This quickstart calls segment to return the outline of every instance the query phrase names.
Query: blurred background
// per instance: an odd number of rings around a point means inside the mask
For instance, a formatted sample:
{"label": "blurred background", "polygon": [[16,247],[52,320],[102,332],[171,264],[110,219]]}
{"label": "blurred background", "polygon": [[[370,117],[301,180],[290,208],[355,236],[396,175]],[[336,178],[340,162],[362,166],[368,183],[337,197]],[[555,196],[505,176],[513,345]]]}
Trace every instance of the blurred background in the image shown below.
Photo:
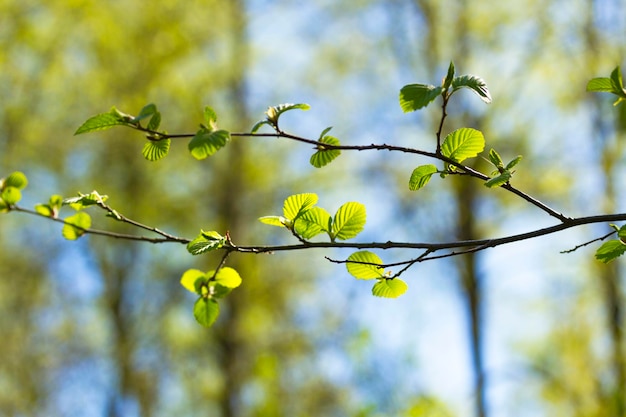
{"label": "blurred background", "polygon": [[[217,110],[220,128],[247,132],[269,106],[289,102],[311,104],[310,112],[287,112],[280,120],[285,131],[315,139],[326,126],[346,145],[384,143],[432,150],[440,111],[437,104],[417,113],[403,114],[398,104],[398,90],[407,83],[439,83],[453,60],[458,74],[473,73],[485,79],[494,100],[488,107],[468,90],[455,95],[444,132],[464,126],[480,129],[506,161],[523,154],[513,184],[570,217],[624,211],[623,145],[626,134],[626,104],[613,109],[611,97],[585,93],[586,82],[626,64],[626,3],[622,0],[526,0],[514,2],[461,0],[363,0],[353,1],[233,0],[175,1],[0,0],[0,177],[21,169],[31,181],[21,204],[30,207],[56,193],[69,196],[95,189],[110,196],[109,204],[130,218],[191,239],[201,229],[229,232],[236,244],[287,243],[294,238],[257,222],[258,216],[280,214],[284,198],[296,192],[318,192],[321,206],[333,213],[345,201],[359,201],[368,207],[368,224],[358,241],[441,241],[502,236],[556,224],[553,218],[501,190],[489,190],[474,180],[436,177],[418,194],[407,190],[411,170],[429,160],[386,152],[345,153],[322,170],[307,164],[313,149],[285,140],[238,138],[214,156],[198,162],[188,154],[185,140],[173,142],[169,157],[153,164],[142,158],[143,136],[122,128],[75,137],[73,132],[87,118],[115,107],[134,115],[147,103],[157,103],[168,132],[195,132],[206,104]],[[72,243],[61,238],[60,225],[12,212],[0,218],[0,415],[7,416],[519,416],[614,416],[626,414],[623,321],[623,261],[601,266],[593,258],[594,244],[566,255],[558,253],[608,232],[608,225],[585,227],[468,256],[422,263],[403,275],[410,290],[396,301],[371,297],[371,285],[351,278],[343,266],[329,263],[324,256],[340,259],[351,252],[314,250],[257,256],[235,254],[228,259],[245,280],[223,303],[218,323],[209,330],[196,325],[192,312],[194,297],[178,284],[186,268],[215,269],[220,255],[191,257],[181,244],[152,245],[88,236]],[[94,227],[127,232],[139,232],[96,216]],[[415,252],[378,252],[386,263],[410,259]],[[475,168],[490,172],[486,163],[477,158]]]}

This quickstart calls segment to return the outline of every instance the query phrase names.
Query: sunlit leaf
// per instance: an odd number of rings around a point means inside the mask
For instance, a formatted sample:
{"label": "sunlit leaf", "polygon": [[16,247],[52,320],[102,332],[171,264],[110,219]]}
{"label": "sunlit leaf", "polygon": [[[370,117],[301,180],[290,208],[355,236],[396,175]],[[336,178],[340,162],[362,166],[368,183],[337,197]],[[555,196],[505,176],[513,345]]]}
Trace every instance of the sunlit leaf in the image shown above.
{"label": "sunlit leaf", "polygon": [[471,128],[460,128],[447,135],[441,147],[441,151],[443,155],[459,163],[463,162],[465,159],[474,157],[484,150],[485,140],[482,132]]}
{"label": "sunlit leaf", "polygon": [[623,225],[617,230],[619,239],[623,241],[626,241],[626,225]]}
{"label": "sunlit leaf", "polygon": [[91,228],[91,217],[87,213],[83,212],[79,212],[75,214],[66,218],[65,220],[66,224],[63,226],[62,233],[63,237],[68,240],[75,240],[84,235],[86,232],[85,230]]}
{"label": "sunlit leaf", "polygon": [[366,210],[363,204],[356,202],[348,202],[341,206],[336,213],[333,220],[333,235],[335,239],[344,240],[352,238],[358,235],[363,229],[366,222]]}
{"label": "sunlit leaf", "polygon": [[152,140],[148,140],[144,145],[142,150],[142,154],[147,160],[152,161],[156,161],[164,157],[168,154],[170,146],[171,140],[169,139],[163,139],[158,141]]}
{"label": "sunlit leaf", "polygon": [[504,168],[503,162],[500,156],[495,149],[491,148],[489,152],[489,158],[492,163],[496,168],[501,169],[499,168]]}
{"label": "sunlit leaf", "polygon": [[201,325],[206,327],[210,327],[216,320],[219,314],[219,306],[217,302],[211,298],[207,298],[201,297],[195,302],[193,311],[196,321]]}
{"label": "sunlit leaf", "polygon": [[189,291],[193,293],[200,294],[200,286],[207,281],[207,274],[197,269],[189,269],[183,273],[180,281],[181,285]]}
{"label": "sunlit leaf", "polygon": [[152,116],[147,126],[149,130],[155,131],[159,128],[161,121],[161,113],[157,111]]}
{"label": "sunlit leaf", "polygon": [[[239,274],[236,270],[230,267],[222,267],[217,273],[215,277],[215,282],[220,285],[227,288],[234,288],[238,287],[241,283],[242,279]],[[208,276],[212,276],[214,274],[214,270],[207,273]]]}
{"label": "sunlit leaf", "polygon": [[291,220],[295,220],[300,215],[308,210],[316,204],[318,200],[318,196],[313,193],[303,193],[289,196],[284,202],[283,209],[283,213],[284,217]]}
{"label": "sunlit leaf", "polygon": [[119,111],[115,107],[109,112],[96,115],[90,118],[81,125],[74,134],[75,135],[95,131],[108,129],[115,126],[122,125],[127,125],[131,123],[133,119],[132,116],[127,115]]}
{"label": "sunlit leaf", "polygon": [[520,155],[517,156],[517,157],[512,160],[506,165],[505,169],[508,170],[512,169],[515,166],[521,161],[523,157]]}
{"label": "sunlit leaf", "polygon": [[211,131],[204,129],[200,129],[194,137],[189,143],[188,148],[193,157],[199,160],[201,160],[216,153],[220,149],[225,146],[230,139],[230,133],[225,130],[219,130]]}
{"label": "sunlit leaf", "polygon": [[204,120],[207,126],[209,126],[212,130],[216,130],[217,115],[213,108],[206,106],[204,110]]}
{"label": "sunlit leaf", "polygon": [[393,279],[381,279],[374,285],[372,289],[372,293],[374,296],[388,298],[396,298],[403,294],[408,290],[408,286],[405,282],[398,278]]}
{"label": "sunlit leaf", "polygon": [[157,112],[157,108],[155,104],[148,104],[141,109],[139,113],[133,120],[136,122],[138,122],[142,120],[152,116],[153,115]]}
{"label": "sunlit leaf", "polygon": [[349,256],[346,263],[347,271],[353,276],[358,279],[373,279],[382,278],[385,272],[384,269],[376,265],[382,265],[382,260],[374,253],[367,251],[358,251]]}
{"label": "sunlit leaf", "polygon": [[83,194],[81,193],[76,197],[67,198],[63,200],[63,205],[69,205],[76,210],[80,210],[86,207],[102,203],[108,199],[108,195],[100,195],[97,191],[93,190],[90,194]]}
{"label": "sunlit leaf", "polygon": [[400,91],[399,100],[401,108],[405,113],[417,110],[426,106],[444,92],[442,87],[436,87],[432,85],[416,84],[411,84],[403,87]]}
{"label": "sunlit leaf", "polygon": [[595,254],[595,258],[601,262],[608,263],[612,261],[623,254],[626,250],[626,244],[625,244],[619,240],[610,240],[601,245],[597,250]]}
{"label": "sunlit leaf", "polygon": [[259,220],[259,221],[265,224],[276,226],[283,227],[291,223],[285,217],[281,216],[264,216],[257,219]]}
{"label": "sunlit leaf", "polygon": [[610,78],[602,77],[597,78],[593,78],[588,82],[586,87],[586,91],[591,92],[613,92],[614,90],[613,84]]}
{"label": "sunlit leaf", "polygon": [[511,179],[512,175],[510,171],[506,170],[505,171],[485,182],[484,185],[489,188],[498,187],[505,184]]}
{"label": "sunlit leaf", "polygon": [[8,206],[14,205],[21,200],[21,190],[16,187],[9,186],[7,187],[3,187],[2,192],[0,193],[0,197]]}
{"label": "sunlit leaf", "polygon": [[28,185],[28,181],[26,175],[19,171],[15,171],[1,181],[0,181],[2,189],[9,187],[13,187],[19,190],[24,189]]}
{"label": "sunlit leaf", "polygon": [[474,75],[465,75],[454,78],[452,82],[452,86],[453,90],[457,90],[461,88],[468,88],[475,92],[485,103],[491,103],[492,99],[489,92],[486,84],[483,79]]}
{"label": "sunlit leaf", "polygon": [[[341,154],[341,151],[337,149],[326,149],[322,146],[318,146],[318,150],[311,156],[310,161],[311,165],[317,168],[320,168],[330,163]],[[340,141],[336,138],[332,136],[324,136],[318,141],[322,143],[336,146],[340,146]]]}
{"label": "sunlit leaf", "polygon": [[208,237],[204,234],[207,232],[204,232],[187,244],[187,251],[193,255],[198,255],[210,251],[218,249],[222,247],[225,241],[225,237],[216,238]]}
{"label": "sunlit leaf", "polygon": [[263,120],[256,123],[251,130],[251,132],[252,134],[257,133],[258,130],[264,125],[266,125],[271,126],[271,125],[267,120]]}
{"label": "sunlit leaf", "polygon": [[409,189],[413,191],[418,190],[426,185],[430,180],[433,174],[437,172],[437,166],[430,164],[420,166],[414,169],[411,175],[409,182]]}
{"label": "sunlit leaf", "polygon": [[312,207],[299,217],[295,224],[295,230],[303,239],[309,239],[322,232],[329,232],[331,227],[331,216],[325,209],[318,207]]}
{"label": "sunlit leaf", "polygon": [[446,77],[444,80],[443,85],[443,89],[446,90],[449,88],[454,78],[455,71],[455,67],[452,61],[450,63]]}
{"label": "sunlit leaf", "polygon": [[612,72],[610,77],[614,90],[615,93],[622,96],[626,95],[624,89],[624,88],[620,66],[617,66]]}

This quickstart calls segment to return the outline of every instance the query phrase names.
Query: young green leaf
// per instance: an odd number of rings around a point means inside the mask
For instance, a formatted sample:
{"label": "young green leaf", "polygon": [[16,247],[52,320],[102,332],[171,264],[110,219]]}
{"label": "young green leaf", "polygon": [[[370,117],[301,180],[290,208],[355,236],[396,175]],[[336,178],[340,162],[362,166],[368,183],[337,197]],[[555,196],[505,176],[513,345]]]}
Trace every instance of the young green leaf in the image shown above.
{"label": "young green leaf", "polygon": [[195,302],[193,311],[196,321],[201,325],[206,327],[210,327],[216,320],[219,314],[219,306],[217,302],[211,298],[207,298],[201,297]]}
{"label": "young green leaf", "polygon": [[602,77],[597,78],[593,78],[587,83],[586,90],[588,92],[614,92],[614,87],[612,82],[610,78]]}
{"label": "young green leaf", "polygon": [[612,72],[610,76],[611,82],[613,86],[615,93],[622,96],[626,96],[626,91],[625,93],[624,88],[621,71],[619,66],[617,66]]}
{"label": "young green leaf", "polygon": [[199,160],[201,160],[216,153],[220,149],[225,146],[230,139],[230,133],[225,130],[220,130],[210,131],[204,128],[199,130],[189,143],[188,148],[193,157]]}
{"label": "young green leaf", "polygon": [[264,125],[273,126],[267,120],[263,120],[256,123],[251,130],[251,132],[252,134],[257,133],[258,130]]}
{"label": "young green leaf", "polygon": [[304,239],[309,239],[322,232],[330,232],[332,225],[332,220],[330,214],[325,209],[317,207],[312,207],[301,215],[295,223],[295,231]]}
{"label": "young green leaf", "polygon": [[79,212],[75,214],[66,218],[65,221],[66,224],[63,226],[62,233],[63,237],[68,240],[75,240],[83,236],[86,232],[85,230],[90,228],[91,224],[91,217],[87,213],[83,212]]}
{"label": "young green leaf", "polygon": [[0,198],[9,206],[17,204],[21,199],[21,193],[20,189],[10,186],[8,187],[4,187],[0,194]]}
{"label": "young green leaf", "polygon": [[517,157],[512,160],[506,165],[505,169],[508,170],[512,169],[514,167],[521,161],[523,157],[520,155],[517,156]]}
{"label": "young green leaf", "polygon": [[[224,287],[232,289],[237,287],[242,283],[242,279],[236,270],[230,267],[222,267],[215,276],[215,282],[220,285]],[[208,276],[212,276],[214,274],[214,270],[207,273]]]}
{"label": "young green leaf", "polygon": [[433,174],[437,172],[437,166],[430,164],[420,166],[414,169],[411,175],[409,182],[409,188],[412,192],[420,189],[426,185],[430,180]]}
{"label": "young green leaf", "polygon": [[303,193],[289,196],[284,202],[283,207],[283,214],[286,219],[293,221],[316,204],[318,200],[318,196],[313,193]]}
{"label": "young green leaf", "polygon": [[114,107],[109,112],[96,115],[90,118],[81,125],[74,134],[75,135],[95,131],[108,129],[115,126],[122,125],[128,125],[132,124],[134,118],[131,116],[121,112]]}
{"label": "young green leaf", "polygon": [[504,168],[503,162],[500,156],[495,149],[491,148],[489,152],[489,158],[492,164],[499,170]]}
{"label": "young green leaf", "polygon": [[216,112],[210,107],[206,106],[204,110],[204,120],[207,126],[212,130],[216,130],[217,116]]}
{"label": "young green leaf", "polygon": [[183,273],[180,281],[181,285],[189,291],[201,295],[201,291],[200,288],[202,284],[206,283],[208,279],[207,274],[197,269],[189,269]]}
{"label": "young green leaf", "polygon": [[432,85],[416,84],[411,84],[403,87],[400,91],[399,99],[400,105],[404,113],[415,111],[424,107],[425,107],[439,96],[445,90],[441,87],[436,87]]}
{"label": "young green leaf", "polygon": [[170,146],[171,141],[168,137],[168,139],[156,140],[148,140],[144,145],[142,150],[142,154],[144,158],[150,161],[156,161],[163,158],[168,154]]}
{"label": "young green leaf", "polygon": [[63,205],[70,205],[73,209],[78,210],[97,204],[102,203],[108,199],[108,195],[100,195],[97,191],[93,190],[90,194],[86,194],[78,193],[79,195],[77,197],[67,198],[63,200]]}
{"label": "young green leaf", "polygon": [[462,163],[465,159],[474,157],[484,150],[485,140],[482,132],[471,128],[460,128],[447,135],[441,147],[442,155],[447,157],[457,162]]}
{"label": "young green leaf", "polygon": [[511,179],[512,175],[510,171],[506,170],[503,171],[503,172],[496,176],[485,182],[484,185],[489,188],[497,187],[501,186],[505,184]]}
{"label": "young green leaf", "polygon": [[598,248],[595,254],[595,258],[601,262],[608,263],[612,261],[626,252],[626,245],[622,241],[618,240],[611,240],[606,242]]}
{"label": "young green leaf", "polygon": [[133,118],[133,122],[138,122],[142,120],[152,116],[156,113],[157,113],[157,108],[155,104],[148,104],[141,109],[138,115]]}
{"label": "young green leaf", "polygon": [[187,249],[190,254],[194,255],[198,255],[203,253],[221,248],[225,242],[226,238],[221,236],[216,232],[206,232],[202,231],[200,235],[187,244]]}
{"label": "young green leaf", "polygon": [[289,220],[282,216],[264,216],[257,219],[262,223],[274,226],[285,227],[289,224],[292,224]]}
{"label": "young green leaf", "polygon": [[[337,149],[328,149],[321,145],[317,145],[317,151],[311,156],[310,161],[311,165],[317,168],[320,168],[328,164],[340,155],[341,151]],[[340,145],[340,141],[336,138],[332,136],[323,136],[319,141],[320,143],[338,146]]]}
{"label": "young green leaf", "polygon": [[157,111],[152,116],[147,126],[148,129],[154,131],[158,130],[159,127],[161,122],[161,113]]}
{"label": "young green leaf", "polygon": [[385,273],[384,269],[377,265],[382,265],[382,260],[374,253],[367,251],[358,251],[350,255],[347,260],[346,266],[349,273],[356,278],[366,280],[383,278]]}
{"label": "young green leaf", "polygon": [[49,204],[39,204],[35,205],[35,210],[36,212],[45,216],[56,218],[61,207],[63,203],[63,198],[59,195],[52,195],[49,200]]}
{"label": "young green leaf", "polygon": [[454,78],[455,70],[455,68],[453,63],[451,60],[448,70],[447,74],[443,82],[443,89],[446,90],[449,88]]}
{"label": "young green leaf", "polygon": [[372,289],[372,293],[374,296],[388,298],[396,298],[405,293],[408,289],[408,285],[402,280],[398,278],[390,279],[382,278],[374,285]]}
{"label": "young green leaf", "polygon": [[483,79],[474,75],[463,75],[453,79],[452,84],[453,91],[459,90],[461,88],[468,88],[475,92],[481,99],[483,101],[488,104],[491,103],[492,99],[489,92],[486,84]]}
{"label": "young green leaf", "polygon": [[366,210],[363,204],[356,202],[348,202],[341,206],[337,211],[334,217],[332,227],[332,236],[334,239],[345,240],[350,239],[358,235],[363,229],[366,222]]}
{"label": "young green leaf", "polygon": [[621,241],[626,242],[626,225],[622,225],[617,231],[618,233],[618,237]]}
{"label": "young green leaf", "polygon": [[24,189],[28,184],[27,177],[23,173],[19,171],[15,171],[8,176],[2,180],[0,180],[0,189],[4,189],[8,187],[13,187],[19,190]]}

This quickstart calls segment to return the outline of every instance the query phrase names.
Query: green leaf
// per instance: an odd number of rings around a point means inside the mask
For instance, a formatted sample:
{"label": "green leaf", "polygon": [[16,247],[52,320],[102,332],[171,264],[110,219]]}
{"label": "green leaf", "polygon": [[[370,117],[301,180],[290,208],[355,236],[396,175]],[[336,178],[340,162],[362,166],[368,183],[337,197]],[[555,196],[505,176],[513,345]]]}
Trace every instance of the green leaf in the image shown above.
{"label": "green leaf", "polygon": [[63,226],[62,233],[63,237],[68,240],[75,240],[79,238],[86,233],[85,229],[89,229],[91,225],[91,217],[87,213],[83,212],[79,212],[75,214],[66,218],[65,221],[66,224]]}
{"label": "green leaf", "polygon": [[205,159],[207,157],[212,155],[224,146],[225,146],[230,139],[230,133],[225,130],[219,130],[211,131],[204,129],[200,129],[188,145],[189,150],[193,157],[199,160]]}
{"label": "green leaf", "polygon": [[489,92],[486,84],[483,79],[474,75],[465,75],[454,78],[452,82],[453,92],[461,88],[468,88],[475,92],[481,99],[483,101],[488,104],[491,103],[492,99]]}
{"label": "green leaf", "polygon": [[217,116],[216,112],[210,107],[206,106],[204,110],[204,120],[207,126],[209,126],[211,130],[216,130]]}
{"label": "green leaf", "polygon": [[453,63],[451,60],[446,77],[444,80],[443,85],[443,89],[446,90],[449,88],[453,80],[455,72],[455,68]]}
{"label": "green leaf", "polygon": [[[341,151],[337,149],[327,149],[322,145],[318,145],[317,148],[318,150],[311,156],[310,161],[311,165],[317,168],[320,168],[328,164],[340,155]],[[338,146],[340,145],[340,141],[336,138],[332,136],[323,136],[319,141],[320,143]]]}
{"label": "green leaf", "polygon": [[372,288],[372,293],[374,296],[388,298],[396,298],[405,293],[408,289],[408,285],[402,280],[398,278],[393,279],[389,279],[383,278],[378,281]]}
{"label": "green leaf", "polygon": [[441,147],[442,155],[460,163],[469,158],[474,157],[484,150],[485,140],[482,132],[471,128],[460,128],[447,135]]}
{"label": "green leaf", "polygon": [[59,195],[52,195],[49,200],[49,204],[39,204],[35,205],[35,210],[36,212],[45,216],[56,218],[61,207],[63,202],[63,198]]}
{"label": "green leaf", "polygon": [[436,87],[432,85],[416,84],[411,84],[403,87],[400,91],[399,99],[400,105],[404,113],[415,111],[426,106],[440,95],[445,90],[441,87]]}
{"label": "green leaf", "polygon": [[198,255],[203,253],[221,248],[225,242],[226,238],[221,236],[216,232],[206,232],[202,231],[200,235],[187,244],[187,249],[190,254],[194,255]]}
{"label": "green leaf", "polygon": [[491,148],[489,152],[489,158],[492,163],[495,167],[499,169],[503,169],[504,167],[503,162],[500,156],[495,149]]}
{"label": "green leaf", "polygon": [[219,314],[219,306],[217,302],[213,299],[200,297],[195,303],[193,312],[196,320],[201,325],[206,327],[210,327],[214,323],[217,318]]}
{"label": "green leaf", "polygon": [[290,196],[284,201],[283,210],[284,217],[292,221],[308,210],[316,204],[318,200],[318,196],[313,193],[303,193]]}
{"label": "green leaf", "polygon": [[21,191],[17,187],[10,186],[6,187],[3,187],[1,194],[0,192],[0,197],[8,207],[16,204],[21,200]]}
{"label": "green leaf", "polygon": [[614,92],[614,87],[612,82],[610,78],[602,77],[598,78],[594,78],[590,80],[587,84],[586,89],[587,92]]}
{"label": "green leaf", "polygon": [[56,217],[51,207],[47,204],[36,204],[34,207],[35,211],[40,214],[47,217]]}
{"label": "green leaf", "polygon": [[366,222],[366,210],[363,204],[356,202],[348,202],[341,206],[335,214],[333,222],[333,232],[332,234],[335,239],[346,240],[357,236],[363,229]]}
{"label": "green leaf", "polygon": [[511,179],[512,175],[510,171],[506,170],[503,171],[503,172],[496,176],[485,182],[484,185],[489,188],[497,187],[501,186],[505,184]]}
{"label": "green leaf", "polygon": [[[237,287],[242,283],[242,279],[236,270],[230,267],[222,267],[215,276],[215,282],[220,285],[224,287],[232,289]],[[214,270],[207,273],[208,276],[212,276],[214,274]]]}
{"label": "green leaf", "polygon": [[264,125],[266,125],[271,126],[271,125],[267,120],[263,120],[256,123],[251,130],[251,132],[252,134],[257,133],[258,130]]}
{"label": "green leaf", "polygon": [[163,158],[168,154],[171,142],[171,139],[164,139],[160,140],[148,140],[144,145],[142,150],[142,154],[144,158],[150,161],[156,161]]}
{"label": "green leaf", "polygon": [[382,265],[382,260],[375,254],[369,251],[359,251],[350,255],[347,260],[346,266],[349,273],[356,278],[365,280],[372,279],[378,279],[384,277],[385,272],[384,269],[376,265]]}
{"label": "green leaf", "polygon": [[215,284],[211,286],[211,290],[210,290],[212,299],[213,298],[222,298],[227,295],[232,291],[232,288],[230,288],[223,286],[219,284]]}
{"label": "green leaf", "polygon": [[266,224],[274,226],[284,227],[288,224],[292,223],[282,216],[264,216],[257,219],[264,224]]}
{"label": "green leaf", "polygon": [[148,104],[142,108],[137,116],[133,118],[133,121],[138,122],[149,117],[153,115],[157,112],[157,108],[155,104]]}
{"label": "green leaf", "polygon": [[147,126],[147,129],[154,131],[155,131],[159,128],[161,121],[161,113],[157,111],[152,116]]}
{"label": "green leaf", "polygon": [[73,209],[78,210],[97,204],[102,203],[108,199],[108,195],[100,195],[97,191],[93,190],[90,194],[86,194],[78,193],[79,195],[77,197],[67,198],[63,200],[63,205],[70,205]]}
{"label": "green leaf", "polygon": [[28,184],[27,177],[23,173],[19,171],[15,171],[5,178],[0,181],[0,189],[4,189],[7,187],[13,187],[19,190],[24,189]]}
{"label": "green leaf", "polygon": [[301,215],[295,223],[295,230],[303,239],[309,239],[322,232],[329,232],[331,229],[332,220],[330,214],[325,209],[317,207],[312,207]]}
{"label": "green leaf", "polygon": [[430,164],[420,166],[414,169],[411,175],[409,182],[409,188],[412,192],[420,189],[426,185],[430,180],[433,174],[437,172],[437,166]]}
{"label": "green leaf", "polygon": [[189,291],[193,293],[202,294],[200,289],[201,285],[205,283],[208,279],[207,274],[197,269],[189,269],[183,273],[180,281],[181,285]]}
{"label": "green leaf", "polygon": [[506,166],[505,169],[508,170],[509,170],[516,166],[522,159],[523,158],[522,155],[518,155],[515,159],[511,160]]}
{"label": "green leaf", "polygon": [[617,230],[619,239],[623,241],[625,241],[626,239],[626,225],[623,225]]}
{"label": "green leaf", "polygon": [[9,211],[9,206],[1,197],[0,199],[0,213],[5,213]]}
{"label": "green leaf", "polygon": [[90,118],[81,125],[74,134],[75,135],[95,131],[108,129],[115,126],[122,125],[128,125],[132,123],[133,117],[118,111],[114,106],[110,112],[99,114]]}
{"label": "green leaf", "polygon": [[608,263],[612,261],[623,254],[626,250],[626,245],[619,240],[611,240],[606,242],[602,245],[598,249],[595,254],[595,258],[601,262]]}
{"label": "green leaf", "polygon": [[626,97],[626,92],[624,91],[624,87],[623,83],[622,76],[620,69],[620,66],[617,66],[612,72],[610,77],[614,90],[615,94]]}

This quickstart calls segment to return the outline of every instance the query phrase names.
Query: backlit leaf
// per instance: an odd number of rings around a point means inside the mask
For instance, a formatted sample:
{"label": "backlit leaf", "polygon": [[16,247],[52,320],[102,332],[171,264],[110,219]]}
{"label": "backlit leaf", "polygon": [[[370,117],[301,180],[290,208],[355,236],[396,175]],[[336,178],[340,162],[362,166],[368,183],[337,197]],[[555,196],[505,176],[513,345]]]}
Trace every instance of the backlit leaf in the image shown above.
{"label": "backlit leaf", "polygon": [[447,135],[441,147],[441,151],[443,155],[459,163],[463,162],[465,159],[474,157],[484,150],[485,140],[482,132],[471,128],[460,128]]}
{"label": "backlit leaf", "polygon": [[[326,149],[322,146],[318,146],[318,150],[311,156],[310,161],[311,165],[317,168],[320,168],[328,164],[340,155],[341,151],[337,149]],[[332,136],[324,136],[318,141],[322,143],[338,146],[340,145],[340,141],[336,138]]]}
{"label": "backlit leaf", "polygon": [[591,92],[613,92],[614,90],[613,84],[610,78],[602,77],[598,78],[593,78],[588,82],[586,87],[586,91]]}
{"label": "backlit leaf", "polygon": [[171,140],[169,139],[163,139],[158,141],[152,140],[148,140],[144,145],[142,150],[142,154],[147,160],[152,161],[156,161],[164,157],[168,154],[170,146]]}
{"label": "backlit leaf", "polygon": [[219,306],[217,302],[211,298],[207,298],[201,297],[195,302],[193,311],[196,321],[201,325],[206,327],[210,327],[216,320],[219,314]]}
{"label": "backlit leaf", "polygon": [[21,200],[21,190],[16,187],[9,186],[7,187],[3,187],[2,191],[0,194],[0,198],[8,205],[14,205]]}
{"label": "backlit leaf", "polygon": [[14,187],[19,190],[23,189],[28,185],[28,181],[26,175],[19,171],[15,171],[1,181],[0,182],[2,190],[7,187]]}
{"label": "backlit leaf", "polygon": [[444,92],[442,87],[436,87],[432,85],[416,84],[411,84],[403,87],[400,91],[399,100],[401,107],[404,113],[415,111],[426,106]]}
{"label": "backlit leaf", "polygon": [[284,227],[287,223],[287,219],[282,216],[264,216],[257,219],[262,223],[274,226]]}
{"label": "backlit leaf", "polygon": [[132,119],[136,122],[138,122],[151,116],[153,115],[157,112],[157,108],[155,104],[148,104],[142,108],[137,116]]}
{"label": "backlit leaf", "polygon": [[318,200],[318,196],[313,193],[303,193],[289,196],[284,202],[283,209],[284,217],[290,220],[294,220],[303,213],[308,210],[316,204]]}
{"label": "backlit leaf", "polygon": [[216,153],[220,149],[225,146],[230,139],[230,133],[225,130],[219,130],[211,131],[204,129],[200,129],[194,137],[189,143],[188,148],[193,157],[199,160],[201,160]]}
{"label": "backlit leaf", "polygon": [[426,185],[430,180],[433,174],[437,172],[437,166],[430,164],[420,166],[414,169],[411,175],[409,182],[409,189],[413,191],[418,190]]}
{"label": "backlit leaf", "polygon": [[221,248],[225,242],[225,238],[218,239],[209,237],[201,234],[187,244],[187,251],[193,255],[198,255],[203,253]]}
{"label": "backlit leaf", "polygon": [[[234,288],[238,287],[241,283],[242,279],[239,274],[236,270],[230,267],[223,267],[216,273],[215,279],[216,283],[223,286],[227,288]],[[212,276],[215,271],[210,271],[212,272],[207,273],[208,276]]]}
{"label": "backlit leaf", "polygon": [[63,237],[68,240],[75,240],[82,236],[86,233],[85,229],[89,229],[91,226],[91,217],[87,213],[83,212],[79,212],[75,214],[66,218],[65,220],[66,224],[63,226],[62,233]]}
{"label": "backlit leaf", "polygon": [[333,220],[333,228],[332,232],[335,239],[345,240],[357,236],[363,229],[366,222],[366,210],[363,204],[356,202],[348,202],[341,206],[336,213]]}
{"label": "backlit leaf", "polygon": [[408,286],[405,282],[398,278],[393,279],[381,279],[374,285],[372,289],[372,293],[374,296],[388,298],[396,298],[403,294],[408,290]]}
{"label": "backlit leaf", "polygon": [[346,263],[347,271],[353,276],[358,279],[373,279],[382,278],[385,272],[384,269],[376,265],[382,265],[382,260],[374,253],[367,251],[358,251],[349,256]]}
{"label": "backlit leaf", "polygon": [[207,281],[207,275],[203,272],[197,269],[189,269],[183,273],[180,281],[181,285],[189,291],[193,293],[200,294],[200,286]]}
{"label": "backlit leaf", "polygon": [[325,209],[318,207],[312,207],[299,217],[295,224],[295,230],[303,239],[309,239],[322,232],[329,232],[331,227],[331,216]]}
{"label": "backlit leaf", "polygon": [[597,250],[595,254],[595,258],[601,262],[608,263],[612,261],[626,252],[626,245],[619,240],[610,240],[601,245]]}
{"label": "backlit leaf", "polygon": [[131,124],[133,119],[132,116],[127,115],[114,108],[110,112],[99,114],[90,118],[81,125],[74,134],[75,135],[95,131],[108,129],[115,126]]}
{"label": "backlit leaf", "polygon": [[485,182],[484,185],[489,188],[498,187],[505,184],[511,179],[512,175],[510,171],[506,170],[505,171]]}
{"label": "backlit leaf", "polygon": [[474,75],[463,75],[453,79],[452,84],[453,91],[457,90],[461,88],[468,88],[475,92],[481,99],[483,101],[488,104],[491,103],[492,99],[489,92],[486,84],[483,79]]}

